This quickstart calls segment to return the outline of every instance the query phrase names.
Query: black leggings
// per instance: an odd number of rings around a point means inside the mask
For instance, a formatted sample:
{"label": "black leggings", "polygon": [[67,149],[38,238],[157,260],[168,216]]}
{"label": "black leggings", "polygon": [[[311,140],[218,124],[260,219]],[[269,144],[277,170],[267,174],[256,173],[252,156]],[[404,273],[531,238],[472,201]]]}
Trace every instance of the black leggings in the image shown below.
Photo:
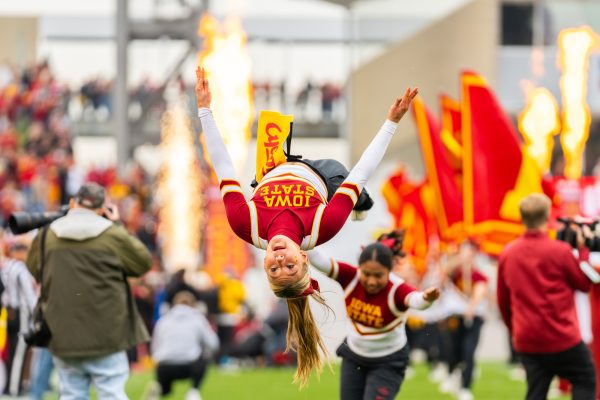
{"label": "black leggings", "polygon": [[337,354],[343,358],[341,369],[340,400],[393,400],[399,391],[404,378],[408,360],[409,349],[407,344],[400,350],[390,355],[377,358],[368,358],[360,356],[350,350],[345,341],[337,350]]}
{"label": "black leggings", "polygon": [[205,375],[208,362],[201,357],[199,359],[191,363],[179,364],[171,364],[159,363],[156,371],[157,379],[161,387],[161,395],[168,395],[171,391],[173,382],[177,380],[187,379],[191,379],[192,383],[192,387],[198,389]]}
{"label": "black leggings", "polygon": [[466,323],[462,316],[453,316],[448,319],[448,334],[450,339],[449,354],[449,370],[452,372],[459,364],[463,364],[461,387],[467,389],[471,387],[474,368],[475,364],[474,356],[479,341],[481,329],[484,321],[481,317],[475,316],[469,325]]}

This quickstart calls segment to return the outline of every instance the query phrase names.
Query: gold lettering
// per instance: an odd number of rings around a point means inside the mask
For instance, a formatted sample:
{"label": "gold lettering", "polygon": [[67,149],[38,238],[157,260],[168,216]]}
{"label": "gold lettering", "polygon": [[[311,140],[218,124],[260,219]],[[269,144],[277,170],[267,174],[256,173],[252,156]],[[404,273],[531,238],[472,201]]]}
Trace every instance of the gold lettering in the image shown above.
{"label": "gold lettering", "polygon": [[363,303],[362,306],[362,310],[367,313],[370,314],[372,314],[375,306],[371,304],[367,303]]}
{"label": "gold lettering", "polygon": [[365,313],[359,313],[358,318],[358,322],[365,323],[367,323],[367,318]]}
{"label": "gold lettering", "polygon": [[266,204],[269,208],[273,206],[273,203],[275,199],[275,196],[265,196],[263,198]]}
{"label": "gold lettering", "polygon": [[311,196],[311,197],[314,196],[315,192],[314,188],[311,186],[306,186],[305,191],[306,195]]}
{"label": "gold lettering", "polygon": [[290,197],[286,197],[278,196],[276,200],[275,207],[281,207],[286,206],[291,207],[291,202],[289,198]]}
{"label": "gold lettering", "polygon": [[380,306],[375,306],[375,308],[373,314],[378,317],[382,317],[382,314]]}
{"label": "gold lettering", "polygon": [[296,188],[294,192],[292,193],[295,194],[304,194],[304,192],[305,191],[301,190],[301,185],[299,184],[295,184]]}
{"label": "gold lettering", "polygon": [[303,199],[301,195],[297,195],[293,196],[293,200],[292,200],[294,208],[295,207],[301,207],[303,203]]}
{"label": "gold lettering", "polygon": [[293,185],[282,185],[283,190],[286,195],[288,195],[290,194],[293,187]]}
{"label": "gold lettering", "polygon": [[310,196],[305,196],[305,202],[304,206],[307,207],[309,206],[309,202]]}
{"label": "gold lettering", "polygon": [[264,186],[260,188],[260,194],[261,196],[265,196],[269,195],[270,186]]}
{"label": "gold lettering", "polygon": [[275,184],[274,187],[273,191],[270,193],[276,195],[281,195],[283,193],[280,189],[279,184]]}

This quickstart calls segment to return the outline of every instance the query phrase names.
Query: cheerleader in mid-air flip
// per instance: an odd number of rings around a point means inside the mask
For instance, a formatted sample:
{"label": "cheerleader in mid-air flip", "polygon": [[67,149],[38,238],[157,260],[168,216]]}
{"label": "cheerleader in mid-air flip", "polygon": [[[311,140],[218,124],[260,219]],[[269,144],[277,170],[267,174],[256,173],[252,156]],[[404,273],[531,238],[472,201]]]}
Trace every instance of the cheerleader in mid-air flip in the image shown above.
{"label": "cheerleader in mid-air flip", "polygon": [[196,90],[198,113],[201,120],[207,152],[219,181],[229,223],[236,234],[241,238],[266,252],[264,266],[271,288],[276,296],[288,299],[289,319],[287,341],[288,347],[297,351],[299,365],[294,379],[302,385],[306,384],[312,368],[320,371],[322,364],[318,348],[326,352],[308,304],[308,295],[323,305],[316,281],[310,278],[306,251],[331,239],[342,227],[353,209],[364,210],[371,206],[370,199],[361,192],[366,182],[381,160],[400,120],[404,116],[417,93],[417,89],[407,89],[403,96],[396,99],[391,106],[386,120],[364,152],[359,161],[349,173],[338,163],[332,160],[321,160],[311,163],[296,160],[278,165],[261,179],[248,201],[245,197],[235,174],[233,165],[210,110],[211,92],[203,69],[198,68]]}

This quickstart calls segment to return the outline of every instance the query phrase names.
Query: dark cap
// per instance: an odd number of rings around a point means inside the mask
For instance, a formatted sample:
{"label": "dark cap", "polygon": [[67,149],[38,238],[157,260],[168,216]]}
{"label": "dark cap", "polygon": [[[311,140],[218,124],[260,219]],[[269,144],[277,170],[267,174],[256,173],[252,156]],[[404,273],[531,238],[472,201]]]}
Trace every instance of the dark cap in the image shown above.
{"label": "dark cap", "polygon": [[97,209],[101,208],[104,204],[105,200],[105,189],[101,186],[95,183],[90,182],[82,185],[74,197],[78,204],[84,207],[91,209]]}

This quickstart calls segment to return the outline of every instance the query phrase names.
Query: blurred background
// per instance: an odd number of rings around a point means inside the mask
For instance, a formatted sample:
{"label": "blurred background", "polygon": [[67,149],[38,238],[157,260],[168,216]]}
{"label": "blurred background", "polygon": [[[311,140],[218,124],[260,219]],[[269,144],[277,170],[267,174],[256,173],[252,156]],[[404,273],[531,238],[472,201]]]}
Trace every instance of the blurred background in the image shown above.
{"label": "blurred background", "polygon": [[[541,120],[560,119],[569,108],[569,88],[561,83],[567,72],[561,58],[570,56],[580,64],[577,91],[588,113],[574,174],[564,173],[567,160],[558,127],[551,132],[542,174],[552,183],[552,192],[560,198],[557,215],[598,217],[600,206],[594,196],[584,205],[584,193],[588,186],[600,193],[600,61],[596,33],[600,32],[600,2],[589,0],[250,0],[117,0],[89,2],[70,0],[0,2],[0,221],[4,229],[1,238],[6,245],[32,236],[13,236],[6,227],[11,212],[58,210],[86,180],[107,186],[111,200],[119,206],[124,225],[147,245],[154,255],[154,269],[135,284],[135,292],[150,329],[160,312],[161,296],[178,271],[185,271],[185,280],[203,294],[205,306],[216,325],[235,325],[239,344],[248,332],[257,333],[278,307],[264,279],[261,254],[234,236],[226,221],[220,195],[203,154],[193,89],[197,64],[205,66],[213,87],[215,116],[235,161],[241,183],[249,185],[254,173],[256,123],[260,110],[269,109],[294,116],[292,153],[313,159],[334,158],[351,168],[384,120],[391,102],[409,86],[419,86],[421,100],[444,123],[440,94],[465,108],[464,72],[471,71],[484,79],[521,144],[529,137],[517,121],[531,103],[533,90],[544,87],[555,105],[541,111]],[[393,203],[431,179],[414,117],[406,114],[382,163],[366,186],[377,203],[364,222],[348,222],[342,231],[322,248],[334,258],[356,264],[360,248],[391,228],[405,228],[414,239],[409,245],[410,272],[418,285],[427,268],[433,235],[438,244],[440,234],[416,233],[409,229],[427,221],[403,214]],[[478,266],[490,280],[489,302],[477,359],[494,368],[510,360],[510,349],[506,331],[493,304],[496,246],[466,233],[446,242],[479,241]],[[318,277],[334,315],[315,306],[327,345],[333,351],[344,337],[345,313],[339,285]],[[566,49],[558,42],[562,31],[586,26],[590,43]],[[140,349],[131,359],[140,370],[148,369],[147,349]],[[223,367],[243,366],[232,353],[219,360]],[[488,131],[489,137],[497,137],[498,152],[502,152],[503,132]],[[274,362],[275,351],[260,351],[275,363],[294,363],[284,358]],[[417,248],[423,234],[425,247]]]}

